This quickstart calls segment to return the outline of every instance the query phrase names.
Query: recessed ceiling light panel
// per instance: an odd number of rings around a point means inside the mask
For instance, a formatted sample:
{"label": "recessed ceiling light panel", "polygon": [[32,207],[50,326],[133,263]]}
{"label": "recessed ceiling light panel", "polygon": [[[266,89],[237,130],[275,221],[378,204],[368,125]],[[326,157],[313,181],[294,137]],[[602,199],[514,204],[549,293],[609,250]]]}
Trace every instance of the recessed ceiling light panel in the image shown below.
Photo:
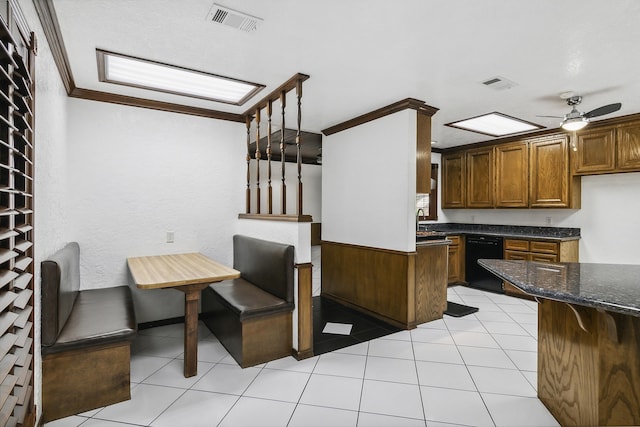
{"label": "recessed ceiling light panel", "polygon": [[169,93],[237,105],[241,105],[266,86],[262,85],[177,66],[162,63],[97,49],[98,72],[100,81],[105,82]]}
{"label": "recessed ceiling light panel", "polygon": [[457,128],[483,134],[498,137],[530,131],[544,128],[542,126],[506,115],[498,112],[491,113],[459,121],[446,124],[446,126]]}

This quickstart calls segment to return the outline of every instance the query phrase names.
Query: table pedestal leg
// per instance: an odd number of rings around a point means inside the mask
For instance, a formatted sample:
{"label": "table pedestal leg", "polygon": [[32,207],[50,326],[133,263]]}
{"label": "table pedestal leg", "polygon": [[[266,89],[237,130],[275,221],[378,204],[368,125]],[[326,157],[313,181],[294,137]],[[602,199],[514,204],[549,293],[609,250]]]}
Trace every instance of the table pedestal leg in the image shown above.
{"label": "table pedestal leg", "polygon": [[201,285],[194,285],[186,286],[180,289],[185,293],[185,313],[184,336],[184,377],[190,377],[197,375],[198,330],[198,310],[201,291],[209,285],[203,284]]}

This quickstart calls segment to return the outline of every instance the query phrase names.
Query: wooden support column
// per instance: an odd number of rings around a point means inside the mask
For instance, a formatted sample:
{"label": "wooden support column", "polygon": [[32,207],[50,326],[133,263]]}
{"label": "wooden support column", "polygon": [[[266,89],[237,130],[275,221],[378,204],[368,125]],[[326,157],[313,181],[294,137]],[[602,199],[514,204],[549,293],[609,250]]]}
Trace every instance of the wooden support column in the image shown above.
{"label": "wooden support column", "polygon": [[247,115],[245,118],[246,128],[247,138],[246,136],[247,153],[246,157],[247,167],[247,177],[246,200],[246,213],[249,214],[251,213],[251,199],[250,180],[251,176],[250,169],[251,154],[250,147],[250,130],[252,117]]}
{"label": "wooden support column", "polygon": [[272,170],[271,166],[272,148],[272,100],[269,100],[267,104],[267,143],[266,152],[268,164],[268,213],[269,215],[273,214],[272,187]]}
{"label": "wooden support column", "polygon": [[297,107],[297,131],[296,138],[297,160],[298,185],[297,202],[297,215],[303,215],[303,187],[301,179],[301,166],[302,162],[301,151],[301,120],[302,116],[301,109],[302,85],[302,80],[298,79],[296,83]]}
{"label": "wooden support column", "polygon": [[255,115],[256,125],[256,148],[255,152],[256,166],[256,207],[257,209],[256,211],[259,215],[261,212],[261,204],[260,181],[260,164],[259,162],[261,157],[259,148],[260,134],[260,109],[258,108]]}
{"label": "wooden support column", "polygon": [[286,148],[285,143],[285,120],[286,98],[286,92],[282,91],[280,95],[281,111],[281,139],[280,143],[281,161],[281,177],[282,181],[281,188],[281,214],[286,216],[286,189],[285,166],[285,152]]}
{"label": "wooden support column", "polygon": [[298,317],[298,346],[297,351],[294,357],[299,360],[305,359],[313,356],[313,317],[312,294],[312,263],[305,263],[303,264],[296,264],[298,275],[298,299],[297,303]]}

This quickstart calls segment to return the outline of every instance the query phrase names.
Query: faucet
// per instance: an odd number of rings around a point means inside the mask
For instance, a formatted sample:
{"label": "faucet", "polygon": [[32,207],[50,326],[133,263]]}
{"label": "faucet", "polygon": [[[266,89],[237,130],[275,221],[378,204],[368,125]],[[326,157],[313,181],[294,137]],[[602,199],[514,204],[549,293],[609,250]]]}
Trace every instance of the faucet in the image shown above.
{"label": "faucet", "polygon": [[416,232],[419,231],[419,222],[420,214],[421,212],[423,217],[424,215],[424,211],[422,208],[418,208],[416,214]]}

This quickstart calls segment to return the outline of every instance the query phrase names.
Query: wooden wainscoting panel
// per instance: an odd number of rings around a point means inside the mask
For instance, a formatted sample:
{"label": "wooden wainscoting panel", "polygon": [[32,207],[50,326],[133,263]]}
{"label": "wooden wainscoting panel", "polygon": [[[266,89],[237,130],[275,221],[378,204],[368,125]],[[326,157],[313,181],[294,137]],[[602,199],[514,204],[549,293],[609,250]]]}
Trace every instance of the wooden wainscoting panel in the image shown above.
{"label": "wooden wainscoting panel", "polygon": [[442,318],[444,312],[447,306],[447,290],[448,268],[447,264],[448,250],[448,245],[418,246],[417,251],[415,274],[415,292],[416,324],[419,324]]}
{"label": "wooden wainscoting panel", "polygon": [[407,328],[415,321],[408,309],[408,292],[409,270],[414,264],[410,263],[410,258],[416,253],[410,252],[403,252],[323,241],[322,246],[322,292],[325,296],[343,302],[400,326]]}
{"label": "wooden wainscoting panel", "polygon": [[594,309],[581,317],[587,329],[595,332],[587,333],[581,329],[574,314],[566,304],[548,300],[543,300],[538,306],[539,335],[538,340],[538,396],[562,426],[598,426],[598,399],[597,380],[598,358],[598,339],[594,329],[597,322]]}

